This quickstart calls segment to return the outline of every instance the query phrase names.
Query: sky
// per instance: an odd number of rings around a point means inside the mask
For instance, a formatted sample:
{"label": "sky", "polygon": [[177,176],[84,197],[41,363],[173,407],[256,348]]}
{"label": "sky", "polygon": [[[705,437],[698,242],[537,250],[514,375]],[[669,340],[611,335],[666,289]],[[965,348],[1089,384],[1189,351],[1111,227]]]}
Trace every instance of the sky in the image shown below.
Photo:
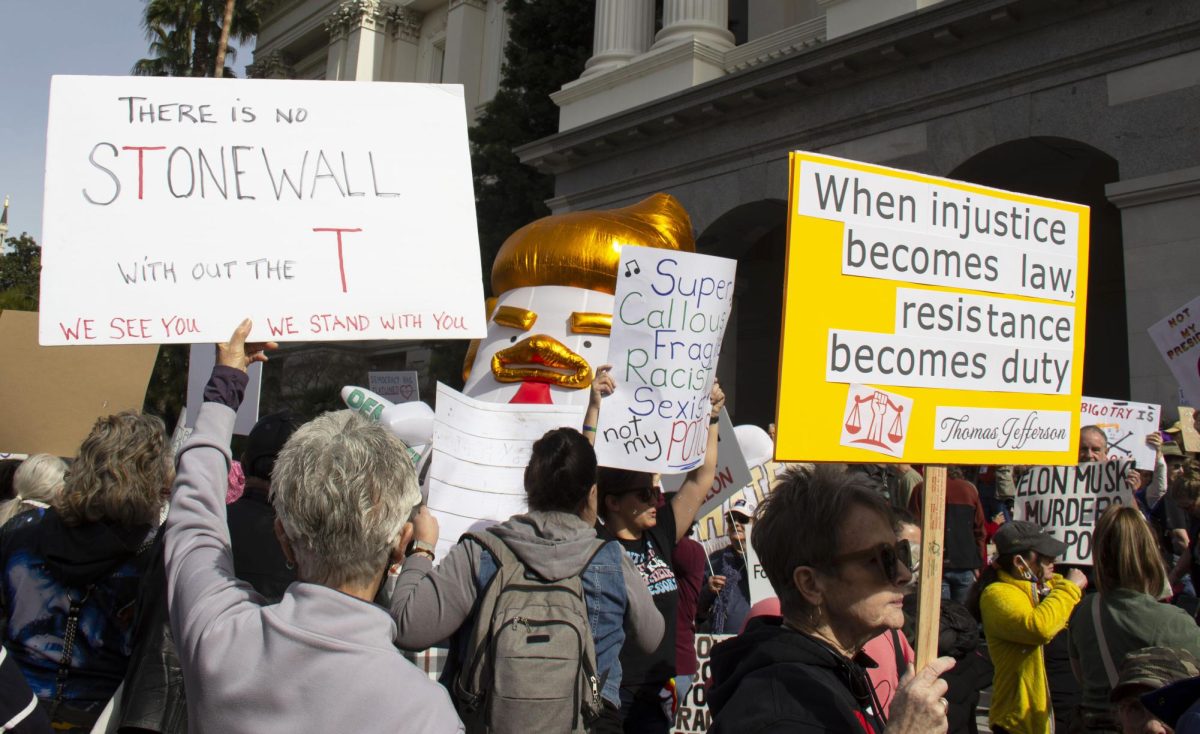
{"label": "sky", "polygon": [[[41,241],[45,140],[50,79],[53,74],[127,75],[136,60],[148,55],[148,44],[140,23],[145,0],[0,0],[0,198],[10,196],[9,237],[26,232]],[[252,41],[231,65],[240,77],[244,77],[244,66],[252,60]]]}

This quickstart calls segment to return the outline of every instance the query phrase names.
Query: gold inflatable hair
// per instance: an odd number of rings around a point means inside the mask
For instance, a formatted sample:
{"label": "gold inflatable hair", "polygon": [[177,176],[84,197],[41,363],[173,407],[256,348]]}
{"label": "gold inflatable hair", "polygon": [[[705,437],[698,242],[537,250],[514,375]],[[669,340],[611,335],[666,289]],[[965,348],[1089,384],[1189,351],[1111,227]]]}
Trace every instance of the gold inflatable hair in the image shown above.
{"label": "gold inflatable hair", "polygon": [[547,285],[570,286],[614,294],[617,280],[617,268],[623,244],[693,252],[695,247],[690,218],[678,200],[668,194],[658,193],[636,204],[619,209],[574,212],[544,217],[517,230],[506,240],[495,258],[491,280],[493,293],[499,295],[515,288]]}

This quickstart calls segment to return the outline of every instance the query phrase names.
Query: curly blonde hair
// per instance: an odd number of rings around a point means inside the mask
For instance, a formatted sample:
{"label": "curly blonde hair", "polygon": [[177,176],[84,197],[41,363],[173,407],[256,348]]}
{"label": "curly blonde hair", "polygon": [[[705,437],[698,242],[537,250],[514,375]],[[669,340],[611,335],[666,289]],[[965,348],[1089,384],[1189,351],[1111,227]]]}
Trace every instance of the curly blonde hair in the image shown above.
{"label": "curly blonde hair", "polygon": [[109,521],[126,527],[158,523],[164,493],[171,485],[174,475],[165,427],[161,419],[134,411],[125,411],[98,420],[80,446],[78,456],[67,473],[63,493],[54,501],[54,507],[69,526],[92,522]]}

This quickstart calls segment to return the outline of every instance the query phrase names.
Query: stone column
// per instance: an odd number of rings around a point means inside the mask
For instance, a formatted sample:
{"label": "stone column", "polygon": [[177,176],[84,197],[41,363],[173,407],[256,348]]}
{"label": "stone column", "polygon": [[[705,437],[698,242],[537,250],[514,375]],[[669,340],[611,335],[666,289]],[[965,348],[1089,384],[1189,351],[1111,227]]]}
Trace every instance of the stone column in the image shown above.
{"label": "stone column", "polygon": [[722,49],[732,48],[734,44],[734,36],[728,29],[728,0],[664,0],[663,15],[663,26],[656,36],[654,48],[659,48],[688,39],[693,39],[711,47]]}
{"label": "stone column", "polygon": [[325,21],[325,26],[330,35],[331,40],[326,78],[332,80],[351,80],[370,81],[379,79],[383,70],[383,62],[386,20],[385,14],[390,5],[379,0],[343,0]]}
{"label": "stone column", "polygon": [[389,8],[386,15],[391,32],[390,55],[389,63],[390,71],[388,81],[417,82],[418,51],[423,15],[408,8],[394,6]]}
{"label": "stone column", "polygon": [[581,79],[626,65],[633,58],[647,51],[651,44],[654,22],[654,0],[596,0],[593,55],[586,63]]}
{"label": "stone column", "polygon": [[443,81],[447,83],[458,83],[463,85],[466,108],[470,117],[478,103],[487,10],[487,0],[449,0],[445,40],[445,51],[443,71]]}

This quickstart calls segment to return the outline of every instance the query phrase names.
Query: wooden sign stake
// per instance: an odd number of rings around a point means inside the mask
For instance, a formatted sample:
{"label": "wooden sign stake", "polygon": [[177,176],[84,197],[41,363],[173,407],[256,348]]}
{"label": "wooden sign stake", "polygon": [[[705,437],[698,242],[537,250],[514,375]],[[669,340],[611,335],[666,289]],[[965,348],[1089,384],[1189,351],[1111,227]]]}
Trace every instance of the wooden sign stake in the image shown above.
{"label": "wooden sign stake", "polygon": [[937,657],[942,589],[943,555],[946,497],[946,466],[925,466],[922,517],[922,542],[919,575],[919,599],[916,656],[916,670],[919,671]]}

